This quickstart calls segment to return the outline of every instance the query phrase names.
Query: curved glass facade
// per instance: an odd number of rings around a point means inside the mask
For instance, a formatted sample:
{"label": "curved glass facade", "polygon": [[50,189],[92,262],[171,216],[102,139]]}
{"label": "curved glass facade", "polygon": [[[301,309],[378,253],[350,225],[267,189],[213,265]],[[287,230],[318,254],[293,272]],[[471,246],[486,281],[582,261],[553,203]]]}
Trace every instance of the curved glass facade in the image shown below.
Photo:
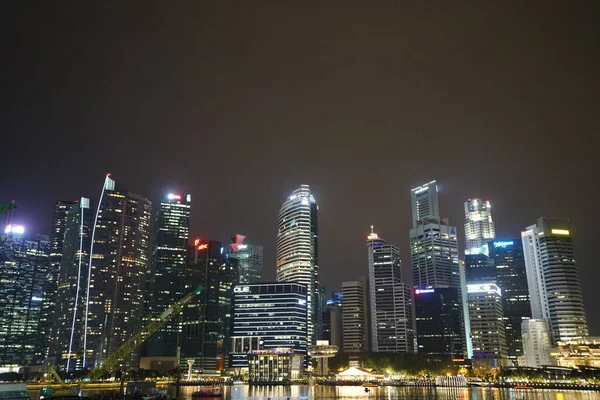
{"label": "curved glass facade", "polygon": [[308,343],[313,343],[315,339],[315,325],[318,285],[318,250],[317,205],[308,185],[302,185],[286,199],[279,212],[278,219],[277,244],[277,269],[276,273],[277,281],[284,282],[297,282],[307,286],[308,330]]}

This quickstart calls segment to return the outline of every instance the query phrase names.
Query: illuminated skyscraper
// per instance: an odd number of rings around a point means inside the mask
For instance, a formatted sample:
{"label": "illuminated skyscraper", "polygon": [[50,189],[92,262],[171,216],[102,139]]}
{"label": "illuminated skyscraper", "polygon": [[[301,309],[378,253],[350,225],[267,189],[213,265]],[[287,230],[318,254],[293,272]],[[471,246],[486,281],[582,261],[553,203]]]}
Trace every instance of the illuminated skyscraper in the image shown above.
{"label": "illuminated skyscraper", "polygon": [[85,309],[88,266],[91,232],[93,217],[90,207],[89,199],[82,197],[80,201],[70,206],[64,229],[64,242],[57,287],[55,315],[53,321],[51,339],[49,345],[49,356],[59,368],[71,371],[82,367],[83,341],[84,332],[83,325]]}
{"label": "illuminated skyscraper", "polygon": [[261,282],[261,278],[263,265],[263,247],[246,243],[244,243],[245,236],[237,234],[234,239],[234,242],[227,247],[227,253],[229,257],[238,259],[239,271],[240,276],[239,279],[240,284],[251,283],[257,283]]}
{"label": "illuminated skyscraper", "polygon": [[[413,227],[410,231],[410,238],[411,258],[413,274],[413,284],[415,291],[415,304],[417,308],[416,322],[417,336],[417,350],[435,354],[445,357],[449,354],[462,356],[468,350],[465,332],[468,332],[468,315],[464,312],[466,308],[466,289],[461,282],[461,270],[458,250],[457,231],[454,226],[450,226],[447,219],[441,219],[438,204],[438,197],[436,180],[424,185],[420,186],[411,190]],[[452,310],[457,312],[459,317],[453,322],[457,325],[450,327],[444,335],[451,340],[445,340],[444,348],[437,348],[430,351],[425,349],[433,347],[426,343],[428,337],[418,330],[427,329],[428,333],[431,326],[435,326],[440,321],[437,311],[451,304]],[[432,296],[416,296],[417,290],[423,294],[429,294],[430,289],[435,289]],[[439,295],[440,301],[433,299]],[[459,345],[457,337],[463,341]],[[457,308],[453,307],[458,304]]]}
{"label": "illuminated skyscraper", "polygon": [[367,238],[367,245],[369,280],[369,290],[371,351],[376,352],[405,353],[414,353],[414,348],[412,303],[411,288],[401,281],[401,264],[399,250],[396,246],[389,244],[375,233],[372,226],[371,231]]}
{"label": "illuminated skyscraper", "polygon": [[46,341],[47,351],[51,334],[51,330],[55,316],[56,301],[57,301],[58,278],[61,268],[61,261],[63,250],[63,245],[67,220],[67,215],[72,206],[78,203],[75,201],[57,201],[54,209],[50,239],[51,244],[49,260],[50,262],[48,273],[44,287],[44,299],[42,303],[42,308],[40,316],[39,333]]}
{"label": "illuminated skyscraper", "polygon": [[432,287],[452,287],[460,289],[460,278],[457,233],[456,228],[448,225],[446,221],[440,221],[429,220],[410,230],[411,255],[413,274],[413,284],[415,288],[424,289]]}
{"label": "illuminated skyscraper", "polygon": [[488,242],[495,239],[495,228],[491,213],[491,206],[489,201],[484,201],[480,199],[470,199],[464,203],[465,217],[465,227],[466,249],[480,248],[481,247]]}
{"label": "illuminated skyscraper", "polygon": [[457,233],[455,227],[449,225],[448,221],[439,217],[438,197],[436,180],[424,185],[420,186],[411,190],[411,195],[413,222],[413,227],[410,231],[411,257],[413,272],[413,287],[421,289],[440,286],[460,288],[460,282]]}
{"label": "illuminated skyscraper", "polygon": [[501,289],[495,284],[491,283],[487,284],[470,284],[467,286],[470,321],[471,335],[473,350],[473,355],[476,360],[488,363],[495,367],[505,364],[507,355],[504,322],[503,318],[502,293]]}
{"label": "illuminated skyscraper", "polygon": [[566,219],[559,219],[539,218],[536,225],[529,226],[522,234],[526,271],[531,304],[532,318],[537,319],[544,319],[548,321],[553,341],[567,341],[571,339],[588,336],[587,322],[571,232],[570,221]]}
{"label": "illuminated skyscraper", "polygon": [[230,366],[237,368],[248,368],[248,351],[284,348],[292,348],[296,353],[306,356],[307,352],[306,289],[303,285],[295,283],[260,283],[256,284],[241,284],[234,287],[233,294],[234,298],[232,340],[232,353],[230,357]]}
{"label": "illuminated skyscraper", "polygon": [[426,184],[417,187],[411,190],[411,198],[412,218],[413,228],[417,228],[418,221],[422,221],[426,219],[431,219],[438,220],[440,219],[438,195],[437,186],[437,182],[434,180]]}
{"label": "illuminated skyscraper", "polygon": [[[141,328],[143,311],[143,296],[146,272],[148,267],[148,252],[150,244],[150,232],[151,202],[139,195],[131,193],[117,186],[114,180],[107,176],[100,197],[93,224],[86,294],[86,309],[84,315],[84,358],[83,367],[90,367],[96,365],[105,357],[114,351]],[[138,366],[136,353],[122,360],[119,368],[133,368]]]}
{"label": "illuminated skyscraper", "polygon": [[21,225],[8,225],[4,233],[5,239],[0,241],[0,366],[25,366],[40,363],[45,352],[43,337],[39,335],[39,326],[44,285],[50,265],[49,257],[51,244],[47,236],[28,237]]}
{"label": "illuminated skyscraper", "polygon": [[302,185],[286,199],[279,212],[278,219],[277,246],[277,267],[276,276],[278,282],[297,282],[303,284],[307,287],[308,327],[308,344],[315,344],[315,329],[317,306],[317,302],[319,298],[318,281],[318,207],[308,185]]}
{"label": "illuminated skyscraper", "polygon": [[[185,277],[186,253],[188,244],[191,208],[191,194],[181,195],[172,193],[165,196],[160,202],[153,225],[153,233],[150,266],[146,279],[147,288],[145,300],[146,309],[145,316],[148,320],[157,317],[166,309],[184,296],[183,286]],[[176,317],[148,339],[142,352],[144,357],[171,357],[175,364],[178,353],[178,342],[181,329],[181,319]]]}

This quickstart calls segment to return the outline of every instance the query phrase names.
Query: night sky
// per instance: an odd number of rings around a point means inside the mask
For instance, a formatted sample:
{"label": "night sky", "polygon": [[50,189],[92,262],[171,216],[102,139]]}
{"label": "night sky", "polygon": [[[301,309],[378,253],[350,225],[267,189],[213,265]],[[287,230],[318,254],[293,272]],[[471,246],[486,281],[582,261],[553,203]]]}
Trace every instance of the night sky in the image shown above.
{"label": "night sky", "polygon": [[0,182],[0,203],[17,200],[19,221],[35,232],[49,233],[54,201],[98,196],[106,171],[121,185],[154,201],[169,191],[193,194],[193,236],[224,241],[237,232],[248,235],[248,242],[265,246],[265,279],[275,277],[276,215],[285,197],[299,184],[310,184],[320,208],[319,220],[322,281],[331,289],[339,288],[341,280],[367,274],[365,240],[371,223],[382,237],[401,247],[405,276],[409,281],[410,188],[436,178],[441,186],[441,213],[463,233],[463,202],[472,196],[491,200],[498,239],[518,238],[521,230],[541,216],[572,218],[591,334],[600,334],[600,292],[595,285],[599,275],[598,240],[600,109],[600,31],[598,2],[480,2],[320,2],[250,1],[244,2],[56,1],[4,3],[0,28],[2,46],[0,130],[3,167]]}

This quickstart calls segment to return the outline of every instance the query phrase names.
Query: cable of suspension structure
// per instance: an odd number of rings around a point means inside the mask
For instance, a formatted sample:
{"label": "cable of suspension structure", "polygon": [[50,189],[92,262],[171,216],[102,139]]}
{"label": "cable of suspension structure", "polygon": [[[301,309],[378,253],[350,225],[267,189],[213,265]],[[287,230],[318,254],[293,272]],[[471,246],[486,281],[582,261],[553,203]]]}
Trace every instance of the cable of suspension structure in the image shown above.
{"label": "cable of suspension structure", "polygon": [[95,215],[94,223],[92,231],[90,251],[89,258],[87,284],[85,313],[84,334],[83,359],[82,368],[85,368],[86,364],[87,342],[87,335],[89,307],[90,288],[90,284],[92,271],[92,262],[94,246],[95,234],[98,217],[103,198],[104,193],[108,183],[110,179],[110,174],[107,174],[106,176],[98,203],[97,211]]}

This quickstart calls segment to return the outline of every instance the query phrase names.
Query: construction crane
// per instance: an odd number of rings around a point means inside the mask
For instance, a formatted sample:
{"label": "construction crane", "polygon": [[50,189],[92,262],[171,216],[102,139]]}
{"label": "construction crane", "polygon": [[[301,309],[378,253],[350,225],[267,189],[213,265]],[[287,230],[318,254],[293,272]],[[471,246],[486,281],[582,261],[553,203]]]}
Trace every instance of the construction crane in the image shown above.
{"label": "construction crane", "polygon": [[[135,334],[121,346],[102,361],[100,365],[96,367],[87,375],[81,381],[93,381],[98,379],[110,371],[124,358],[130,354],[147,339],[160,329],[173,318],[180,313],[184,306],[190,302],[193,298],[204,290],[204,286],[197,286],[193,291],[176,302],[163,311],[160,315]],[[48,376],[49,380],[53,380],[60,385],[60,392],[54,392],[51,386],[47,386],[42,388],[40,393],[42,398],[46,398],[59,395],[66,395],[75,388],[70,386],[63,381],[53,366],[51,364],[48,368]]]}
{"label": "construction crane", "polygon": [[61,387],[56,391],[50,386],[46,386],[41,388],[40,393],[40,399],[49,398],[55,396],[60,396],[60,397],[77,395],[78,391],[79,391],[77,386],[72,386],[64,382],[59,375],[54,366],[50,365],[48,368],[48,374],[46,380],[47,382],[53,380]]}
{"label": "construction crane", "polygon": [[204,290],[204,286],[198,286],[190,293],[175,303],[170,306],[160,314],[158,318],[154,319],[134,335],[116,350],[109,355],[83,379],[86,380],[97,380],[110,371],[124,358],[129,355],[139,346],[153,334],[159,330],[173,318],[180,313],[184,306],[190,302],[193,298]]}

